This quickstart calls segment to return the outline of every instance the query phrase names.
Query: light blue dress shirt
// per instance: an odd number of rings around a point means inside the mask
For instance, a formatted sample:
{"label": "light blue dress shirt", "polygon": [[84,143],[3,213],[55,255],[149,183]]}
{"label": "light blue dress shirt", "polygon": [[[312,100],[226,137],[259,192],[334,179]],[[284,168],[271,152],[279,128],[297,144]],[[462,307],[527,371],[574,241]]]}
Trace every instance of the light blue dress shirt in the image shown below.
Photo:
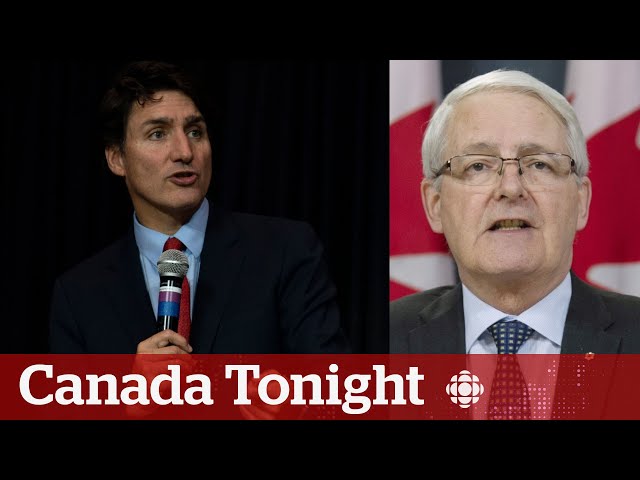
{"label": "light blue dress shirt", "polygon": [[[472,413],[473,419],[486,419],[486,415],[497,355],[497,347],[488,327],[497,321],[506,317],[515,318],[527,324],[535,330],[519,349],[517,354],[551,354],[538,357],[537,361],[529,361],[519,364],[528,386],[532,419],[549,419],[551,416],[557,380],[557,358],[561,350],[561,343],[572,291],[570,274],[568,273],[564,280],[552,291],[540,301],[516,317],[497,310],[481,300],[463,285],[463,304],[465,320],[466,352],[473,354],[496,354],[493,367],[486,364],[485,357],[469,356],[467,367],[473,372],[483,371],[481,381],[485,387],[487,395],[482,395]],[[480,370],[478,362],[485,368]]]}
{"label": "light blue dress shirt", "polygon": [[[156,318],[157,317],[160,282],[157,266],[157,262],[163,250],[164,245],[169,236],[146,227],[140,224],[134,212],[134,234],[140,253],[140,259],[147,288]],[[192,315],[200,265],[200,261],[209,212],[209,201],[205,198],[199,208],[188,222],[184,225],[172,236],[178,238],[186,247],[185,251],[189,264],[187,275],[190,287],[191,311]]]}
{"label": "light blue dress shirt", "polygon": [[[535,330],[528,340],[519,348],[518,353],[533,353],[556,354],[560,353],[561,343],[572,291],[570,274],[568,273],[564,280],[544,298],[527,310],[517,316],[518,320],[526,324]],[[463,304],[465,321],[466,353],[478,353],[497,354],[497,348],[488,327],[497,321],[509,316],[513,316],[498,310],[482,301],[476,296],[463,284]]]}

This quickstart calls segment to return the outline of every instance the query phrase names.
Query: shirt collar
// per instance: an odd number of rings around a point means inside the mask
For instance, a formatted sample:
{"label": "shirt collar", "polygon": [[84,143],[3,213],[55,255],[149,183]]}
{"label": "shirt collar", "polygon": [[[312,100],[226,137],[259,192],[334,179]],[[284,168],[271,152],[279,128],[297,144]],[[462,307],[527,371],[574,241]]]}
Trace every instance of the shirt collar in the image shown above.
{"label": "shirt collar", "polygon": [[[559,285],[540,301],[516,317],[528,325],[540,334],[560,346],[572,291],[570,274],[568,272],[566,277]],[[490,325],[508,316],[514,317],[489,305],[477,297],[463,284],[463,304],[465,323],[465,333],[466,351],[468,352],[471,346]]]}
{"label": "shirt collar", "polygon": [[[187,247],[187,253],[191,253],[194,257],[199,258],[202,251],[204,240],[204,235],[208,219],[209,205],[206,196],[198,209],[187,223],[185,224],[172,236],[177,238]],[[133,218],[135,239],[141,254],[153,263],[156,263],[162,252],[165,243],[169,236],[146,227],[139,222],[134,212]]]}

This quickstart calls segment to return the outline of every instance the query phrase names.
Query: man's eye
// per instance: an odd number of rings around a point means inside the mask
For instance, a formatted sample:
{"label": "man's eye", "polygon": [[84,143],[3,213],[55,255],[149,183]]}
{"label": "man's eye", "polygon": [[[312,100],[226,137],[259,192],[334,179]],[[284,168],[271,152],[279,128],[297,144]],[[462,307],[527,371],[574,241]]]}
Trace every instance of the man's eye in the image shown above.
{"label": "man's eye", "polygon": [[540,162],[535,162],[533,166],[534,166],[534,168],[538,170],[542,170],[549,169],[549,167],[546,163],[539,161]]}
{"label": "man's eye", "polygon": [[159,139],[163,137],[164,135],[164,133],[162,131],[158,130],[156,131],[155,131],[150,134],[150,138],[155,139]]}
{"label": "man's eye", "polygon": [[201,138],[202,136],[202,131],[199,129],[195,129],[188,132],[188,135],[193,138]]}

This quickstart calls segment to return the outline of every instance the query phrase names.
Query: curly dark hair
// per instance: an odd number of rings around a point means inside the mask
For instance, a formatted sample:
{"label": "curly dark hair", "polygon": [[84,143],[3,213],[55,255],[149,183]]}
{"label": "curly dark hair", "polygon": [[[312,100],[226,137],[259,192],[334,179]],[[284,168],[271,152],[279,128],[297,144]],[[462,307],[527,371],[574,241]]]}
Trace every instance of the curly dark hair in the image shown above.
{"label": "curly dark hair", "polygon": [[116,147],[123,150],[128,120],[135,101],[142,106],[147,102],[160,101],[155,96],[156,92],[164,90],[175,91],[180,91],[191,99],[199,110],[203,111],[201,100],[197,92],[195,83],[188,73],[178,66],[173,64],[160,61],[150,61],[137,61],[127,64],[116,76],[112,86],[108,89],[103,98],[100,107],[100,117],[102,129],[102,138],[105,147]]}

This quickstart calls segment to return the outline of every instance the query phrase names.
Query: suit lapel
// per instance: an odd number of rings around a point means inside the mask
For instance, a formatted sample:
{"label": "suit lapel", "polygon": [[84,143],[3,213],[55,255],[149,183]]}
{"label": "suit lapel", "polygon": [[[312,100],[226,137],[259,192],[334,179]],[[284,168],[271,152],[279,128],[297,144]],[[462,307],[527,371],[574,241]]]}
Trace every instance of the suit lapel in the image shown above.
{"label": "suit lapel", "polygon": [[605,354],[614,354],[618,352],[621,341],[621,336],[607,333],[606,329],[614,322],[604,303],[595,290],[572,273],[572,294],[564,330],[561,353],[566,354],[600,353]]}
{"label": "suit lapel", "polygon": [[424,308],[419,314],[422,324],[409,333],[409,353],[452,354],[466,354],[464,316],[462,302],[462,289],[460,283],[454,288],[448,291]]}
{"label": "suit lapel", "polygon": [[[612,325],[614,321],[601,298],[593,288],[581,280],[571,271],[572,285],[572,294],[564,330],[561,350],[561,354],[614,354],[618,353],[622,338],[618,335],[607,333],[606,329]],[[553,414],[552,419],[558,419],[567,418],[567,414],[562,406],[568,398],[570,402],[577,404],[581,401],[589,405],[589,412],[596,418],[605,411],[608,393],[605,391],[589,392],[579,388],[577,384],[583,381],[581,377],[576,375],[576,363],[577,359],[575,355],[565,356],[561,355],[559,363]],[[613,374],[613,367],[599,373],[598,385],[608,385]]]}
{"label": "suit lapel", "polygon": [[195,298],[194,312],[192,321],[191,344],[194,349],[194,353],[213,353],[213,346],[219,327],[222,315],[244,260],[244,255],[241,250],[237,228],[228,214],[214,206],[210,211],[201,258],[201,263]]}
{"label": "suit lapel", "polygon": [[[561,350],[562,354],[603,353],[617,353],[621,342],[621,336],[606,332],[607,328],[614,322],[604,303],[593,288],[575,276],[572,271],[572,294],[564,330]],[[461,285],[457,285],[454,289],[450,290],[424,308],[419,314],[422,324],[409,333],[409,353],[465,353],[464,326]]]}
{"label": "suit lapel", "polygon": [[[621,336],[606,332],[607,328],[614,322],[606,306],[596,291],[572,273],[572,294],[564,330],[561,350],[561,354],[585,354],[591,352],[598,354],[617,354],[621,343]],[[465,353],[464,316],[461,284],[432,302],[419,313],[422,324],[409,333],[409,353],[427,353],[432,354]],[[556,401],[563,396],[563,385],[573,385],[576,381],[574,364],[560,359],[558,377],[563,379],[556,394]],[[604,408],[605,395],[597,398],[591,398],[591,411],[598,412]],[[556,409],[552,418],[560,418]],[[568,391],[575,395],[575,389]]]}
{"label": "suit lapel", "polygon": [[139,254],[132,228],[115,249],[115,254],[110,263],[108,275],[113,275],[111,280],[105,279],[105,293],[115,312],[115,321],[119,321],[122,327],[132,339],[135,345],[156,333],[156,322],[143,274]]}

